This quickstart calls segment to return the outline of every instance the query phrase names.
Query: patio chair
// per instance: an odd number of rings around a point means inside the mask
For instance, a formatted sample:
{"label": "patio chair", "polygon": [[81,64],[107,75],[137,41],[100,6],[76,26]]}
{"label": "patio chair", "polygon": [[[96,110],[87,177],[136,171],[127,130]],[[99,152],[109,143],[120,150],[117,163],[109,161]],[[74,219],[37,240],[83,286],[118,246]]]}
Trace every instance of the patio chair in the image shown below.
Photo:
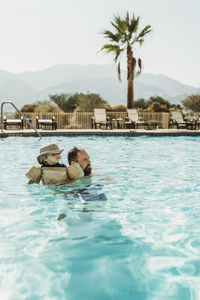
{"label": "patio chair", "polygon": [[52,130],[56,130],[57,128],[57,122],[54,116],[52,116],[52,119],[39,119],[38,115],[37,117],[36,115],[36,129],[40,129],[41,128],[42,130],[42,126],[45,126],[45,130],[47,126],[51,126]]}
{"label": "patio chair", "polygon": [[147,124],[146,120],[142,120],[142,118],[139,118],[138,113],[136,109],[127,109],[127,111],[128,117],[126,117],[125,122],[125,127],[126,129],[131,128],[135,129],[141,126],[145,126],[143,127],[147,129],[149,128],[148,126],[148,122]]}
{"label": "patio chair", "polygon": [[19,126],[19,129],[23,129],[23,118],[22,115],[20,119],[7,119],[6,115],[5,117],[4,115],[4,129],[7,129],[7,126]]}
{"label": "patio chair", "polygon": [[170,127],[174,125],[179,129],[182,127],[188,129],[190,126],[190,129],[194,129],[195,127],[195,126],[194,122],[190,121],[185,121],[183,118],[182,112],[180,111],[172,111],[170,112],[171,116],[169,126]]}
{"label": "patio chair", "polygon": [[194,123],[194,129],[200,129],[200,115],[198,115],[192,118]]}
{"label": "patio chair", "polygon": [[97,129],[98,125],[100,128],[100,130],[102,126],[105,126],[107,130],[109,126],[111,130],[112,128],[112,122],[108,119],[110,118],[106,116],[106,110],[104,109],[94,109],[94,117],[92,117],[91,121],[91,125],[92,129]]}

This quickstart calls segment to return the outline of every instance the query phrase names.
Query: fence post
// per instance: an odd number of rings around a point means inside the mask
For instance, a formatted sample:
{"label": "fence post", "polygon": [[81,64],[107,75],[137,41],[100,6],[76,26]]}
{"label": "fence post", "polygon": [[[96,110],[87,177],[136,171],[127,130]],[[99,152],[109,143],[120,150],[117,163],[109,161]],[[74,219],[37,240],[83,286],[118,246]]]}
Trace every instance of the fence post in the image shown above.
{"label": "fence post", "polygon": [[162,115],[162,128],[164,129],[168,129],[169,127],[169,122],[170,114],[168,113],[163,112]]}

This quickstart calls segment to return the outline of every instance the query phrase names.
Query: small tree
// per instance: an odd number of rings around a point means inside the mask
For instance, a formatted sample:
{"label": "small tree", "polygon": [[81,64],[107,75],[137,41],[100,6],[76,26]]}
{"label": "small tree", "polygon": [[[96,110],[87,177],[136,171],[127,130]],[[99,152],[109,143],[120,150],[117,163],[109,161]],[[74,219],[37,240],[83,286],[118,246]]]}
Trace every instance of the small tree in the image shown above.
{"label": "small tree", "polygon": [[178,111],[176,110],[181,111],[182,111],[183,107],[179,104],[172,104],[170,108],[170,111]]}
{"label": "small tree", "polygon": [[166,100],[159,96],[151,96],[147,102],[147,107],[148,107],[153,103],[155,102],[161,104],[159,105],[164,105],[169,109],[171,106],[170,102]]}
{"label": "small tree", "polygon": [[38,105],[35,110],[36,113],[48,112],[55,113],[60,113],[63,111],[57,106],[59,105],[52,104],[50,103],[46,105]]}
{"label": "small tree", "polygon": [[80,94],[78,98],[79,102],[79,106],[77,107],[75,111],[86,112],[91,112],[95,109],[93,108],[104,108],[108,110],[111,110],[111,108],[107,101],[103,100],[99,94],[91,93],[87,93],[89,94]]}
{"label": "small tree", "polygon": [[194,112],[200,112],[200,95],[198,94],[194,94],[187,97],[187,98],[182,101],[181,101],[183,105],[186,110],[190,110]]}
{"label": "small tree", "polygon": [[166,105],[167,104],[161,104],[158,102],[154,102],[145,110],[148,112],[169,112],[169,110]]}
{"label": "small tree", "polygon": [[62,111],[67,112],[73,112],[79,105],[79,95],[81,94],[76,93],[72,95],[70,94],[66,94],[60,93],[62,94],[50,95],[49,96],[50,100],[58,105]]}
{"label": "small tree", "polygon": [[25,105],[20,109],[22,113],[23,112],[24,114],[24,112],[28,113],[32,113],[36,111],[35,110],[38,106],[38,104],[27,104]]}
{"label": "small tree", "polygon": [[44,105],[48,105],[52,102],[48,100],[39,100],[34,103],[34,104],[42,106]]}
{"label": "small tree", "polygon": [[[48,101],[43,101],[45,102],[40,101],[36,102],[41,104],[35,104],[37,103],[31,104],[27,104],[22,107],[21,110],[24,113],[32,113],[49,112],[53,112],[57,113],[62,112],[60,108],[56,105],[51,103]],[[42,104],[45,103],[47,104]]]}
{"label": "small tree", "polygon": [[125,113],[127,109],[125,105],[120,104],[120,105],[113,106],[112,109],[113,112],[121,112],[125,111]]}
{"label": "small tree", "polygon": [[136,109],[145,110],[148,106],[147,101],[145,99],[141,98],[137,100],[136,100],[134,104],[134,105]]}

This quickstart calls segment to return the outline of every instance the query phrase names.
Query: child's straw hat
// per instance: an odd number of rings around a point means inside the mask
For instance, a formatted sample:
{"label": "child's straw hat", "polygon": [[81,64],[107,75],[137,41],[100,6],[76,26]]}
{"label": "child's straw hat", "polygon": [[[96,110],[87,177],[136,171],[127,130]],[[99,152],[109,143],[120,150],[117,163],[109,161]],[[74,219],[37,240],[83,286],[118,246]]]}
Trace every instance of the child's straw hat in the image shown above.
{"label": "child's straw hat", "polygon": [[40,153],[38,157],[37,158],[38,161],[41,165],[43,162],[43,160],[45,156],[53,154],[58,154],[63,153],[61,152],[65,149],[59,149],[57,145],[55,144],[48,144],[44,146],[40,149]]}

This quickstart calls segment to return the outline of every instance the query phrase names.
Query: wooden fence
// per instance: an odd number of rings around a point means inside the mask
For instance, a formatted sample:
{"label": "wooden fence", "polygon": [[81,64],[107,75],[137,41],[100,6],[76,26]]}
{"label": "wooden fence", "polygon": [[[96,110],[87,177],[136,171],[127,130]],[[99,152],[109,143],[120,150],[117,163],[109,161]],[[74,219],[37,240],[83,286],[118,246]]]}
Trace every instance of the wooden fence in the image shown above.
{"label": "wooden fence", "polygon": [[[31,121],[34,126],[36,126],[36,115],[41,119],[51,119],[53,115],[57,121],[58,129],[91,129],[91,119],[93,115],[93,112],[78,112],[76,113],[24,113],[25,116]],[[167,125],[163,127],[164,121],[168,124],[169,117],[169,113],[158,113],[138,112],[139,116],[149,122],[154,122],[161,128],[166,128]],[[122,119],[122,128],[124,128],[125,120],[127,116],[127,112],[107,112],[107,116],[111,119],[118,119],[118,118]],[[19,119],[20,117],[18,113],[4,113],[7,119]],[[24,121],[24,128],[28,128],[28,125]],[[14,124],[12,129],[15,129]],[[165,120],[167,116],[167,121]]]}

